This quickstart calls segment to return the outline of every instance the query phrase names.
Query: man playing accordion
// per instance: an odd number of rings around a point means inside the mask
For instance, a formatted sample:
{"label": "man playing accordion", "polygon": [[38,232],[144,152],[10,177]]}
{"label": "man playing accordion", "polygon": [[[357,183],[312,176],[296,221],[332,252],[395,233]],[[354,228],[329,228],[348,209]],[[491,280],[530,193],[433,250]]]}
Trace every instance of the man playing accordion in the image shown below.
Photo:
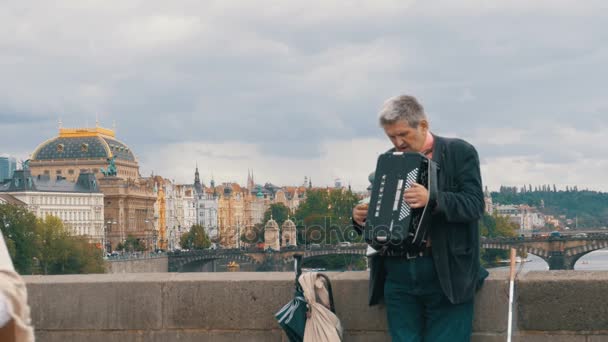
{"label": "man playing accordion", "polygon": [[[370,305],[376,304],[383,298],[386,305],[388,325],[393,341],[469,341],[472,333],[473,305],[475,291],[487,275],[487,271],[479,266],[479,236],[478,221],[484,212],[484,202],[478,154],[473,146],[463,140],[436,136],[429,131],[429,122],[422,106],[415,97],[403,95],[388,99],[379,113],[380,125],[394,146],[389,152],[420,152],[438,165],[436,184],[437,192],[431,196],[424,185],[413,183],[404,190],[403,199],[412,210],[423,208],[430,212],[428,233],[422,248],[416,249],[416,253],[383,253],[382,249],[370,258]],[[367,204],[359,204],[353,210],[353,220],[355,227],[360,233],[364,232],[369,209]]]}

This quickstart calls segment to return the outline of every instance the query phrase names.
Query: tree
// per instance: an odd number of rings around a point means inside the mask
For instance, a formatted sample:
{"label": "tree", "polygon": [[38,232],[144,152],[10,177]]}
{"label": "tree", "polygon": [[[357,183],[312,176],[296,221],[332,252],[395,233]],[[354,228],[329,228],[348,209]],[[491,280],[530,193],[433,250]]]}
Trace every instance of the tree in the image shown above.
{"label": "tree", "polygon": [[128,235],[126,239],[123,243],[119,243],[117,247],[117,250],[121,251],[134,252],[141,252],[146,250],[146,247],[144,241],[131,235]]}
{"label": "tree", "polygon": [[190,229],[190,231],[182,235],[180,239],[180,246],[185,249],[206,249],[211,246],[211,242],[205,231],[204,227],[201,225],[193,225]]}
{"label": "tree", "polygon": [[104,264],[101,251],[84,237],[70,236],[59,218],[52,216],[48,216],[44,219],[38,219],[36,224],[37,250],[37,258],[39,263],[40,271],[44,274],[71,274],[94,273],[104,273]]}
{"label": "tree", "polygon": [[271,204],[264,214],[264,218],[263,222],[265,223],[269,221],[271,217],[275,220],[280,228],[287,219],[290,214],[290,210],[284,204],[280,203],[274,203],[276,204]]}
{"label": "tree", "polygon": [[265,227],[263,223],[258,223],[242,234],[241,235],[241,241],[250,244],[255,244],[260,242],[264,242],[264,229]]}
{"label": "tree", "polygon": [[43,274],[56,273],[57,269],[64,270],[64,266],[68,259],[70,253],[69,248],[69,238],[61,220],[53,216],[48,216],[44,219],[37,219],[36,232],[38,240],[38,255],[39,265]]}
{"label": "tree", "polygon": [[544,193],[527,192],[514,195],[494,192],[492,194],[492,199],[494,203],[513,204],[526,204],[539,207],[543,214],[552,215],[558,217],[564,215],[569,219],[576,219],[578,216],[578,226],[583,228],[596,228],[608,225],[608,193],[599,192],[586,190],[574,191],[574,187],[567,186],[565,191],[552,191]]}
{"label": "tree", "polygon": [[298,208],[295,214],[297,225],[299,241],[300,244],[305,242],[314,243],[322,243],[332,244],[343,241],[359,242],[360,238],[355,232],[352,226],[351,217],[353,208],[360,199],[350,191],[345,191],[342,189],[326,190],[320,189],[307,191],[306,199]]}
{"label": "tree", "polygon": [[15,268],[20,274],[31,274],[33,263],[37,254],[36,231],[36,217],[31,213],[22,207],[6,204],[0,204],[0,229],[4,235],[7,246]]}
{"label": "tree", "polygon": [[38,219],[24,208],[10,205],[0,205],[0,227],[5,238],[15,269],[21,274],[31,274],[35,271],[46,274],[102,273],[104,269],[101,251],[84,238],[70,236],[64,227],[61,220],[50,215],[44,219]]}
{"label": "tree", "polygon": [[[485,214],[480,221],[480,235],[490,238],[498,238],[502,237],[511,238],[516,236],[518,227],[515,223],[511,222],[508,217],[495,214],[491,215],[492,216]],[[482,249],[480,257],[481,259],[482,265],[487,266],[493,265],[499,260],[508,258],[508,251],[492,249]]]}

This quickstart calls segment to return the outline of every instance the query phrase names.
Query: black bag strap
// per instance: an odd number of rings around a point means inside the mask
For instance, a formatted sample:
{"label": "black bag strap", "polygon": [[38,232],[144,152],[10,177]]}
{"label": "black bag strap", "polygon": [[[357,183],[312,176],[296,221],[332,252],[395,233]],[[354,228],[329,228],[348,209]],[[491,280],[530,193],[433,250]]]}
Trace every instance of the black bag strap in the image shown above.
{"label": "black bag strap", "polygon": [[325,274],[319,273],[317,275],[323,278],[325,281],[327,285],[328,294],[329,294],[330,305],[330,309],[335,315],[335,307],[334,303],[333,294],[331,283],[329,279]]}

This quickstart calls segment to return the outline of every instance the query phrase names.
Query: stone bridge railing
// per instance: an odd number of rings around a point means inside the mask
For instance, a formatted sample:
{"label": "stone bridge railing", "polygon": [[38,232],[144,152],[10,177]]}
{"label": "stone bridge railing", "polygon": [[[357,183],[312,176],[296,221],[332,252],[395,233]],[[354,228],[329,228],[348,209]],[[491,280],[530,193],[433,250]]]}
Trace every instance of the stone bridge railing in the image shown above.
{"label": "stone bridge railing", "polygon": [[229,249],[207,250],[194,250],[186,252],[174,252],[168,254],[169,262],[168,267],[170,272],[180,272],[183,266],[195,262],[210,260],[224,259],[237,262],[245,261],[255,264],[261,264],[266,261],[272,259],[275,264],[289,264],[293,262],[295,253],[302,255],[304,260],[314,257],[328,255],[339,255],[343,254],[364,256],[368,245],[362,244],[348,246],[324,246],[321,248],[302,247],[294,248],[285,248],[278,251],[267,251],[255,249]]}
{"label": "stone bridge railing", "polygon": [[[293,273],[233,273],[139,274],[78,275],[68,276],[27,276],[29,299],[38,342],[67,341],[135,341],[183,341],[287,341],[272,315],[293,296]],[[547,272],[530,272],[519,276],[516,287],[515,330],[515,341],[548,341],[600,342],[608,339],[608,272],[551,271]],[[345,341],[365,342],[388,341],[384,307],[367,307],[368,272],[344,272],[340,273],[328,273],[332,281],[337,311],[346,331]],[[506,337],[508,302],[508,284],[506,272],[493,271],[476,298],[473,341],[504,341]]]}

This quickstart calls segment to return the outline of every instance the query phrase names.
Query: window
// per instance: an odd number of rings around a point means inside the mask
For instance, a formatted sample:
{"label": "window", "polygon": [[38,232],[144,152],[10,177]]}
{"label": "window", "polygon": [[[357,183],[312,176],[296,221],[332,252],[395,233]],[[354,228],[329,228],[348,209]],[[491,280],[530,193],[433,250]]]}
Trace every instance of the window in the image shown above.
{"label": "window", "polygon": [[58,144],[57,147],[57,152],[60,153],[64,152],[64,144]]}
{"label": "window", "polygon": [[44,170],[44,175],[50,175],[50,170]]}
{"label": "window", "polygon": [[88,152],[88,145],[87,143],[83,143],[82,145],[81,143],[81,152]]}
{"label": "window", "polygon": [[56,170],[56,175],[61,175],[62,174],[62,170]]}
{"label": "window", "polygon": [[68,172],[69,175],[73,175],[74,174],[74,170],[73,169],[69,169]]}

